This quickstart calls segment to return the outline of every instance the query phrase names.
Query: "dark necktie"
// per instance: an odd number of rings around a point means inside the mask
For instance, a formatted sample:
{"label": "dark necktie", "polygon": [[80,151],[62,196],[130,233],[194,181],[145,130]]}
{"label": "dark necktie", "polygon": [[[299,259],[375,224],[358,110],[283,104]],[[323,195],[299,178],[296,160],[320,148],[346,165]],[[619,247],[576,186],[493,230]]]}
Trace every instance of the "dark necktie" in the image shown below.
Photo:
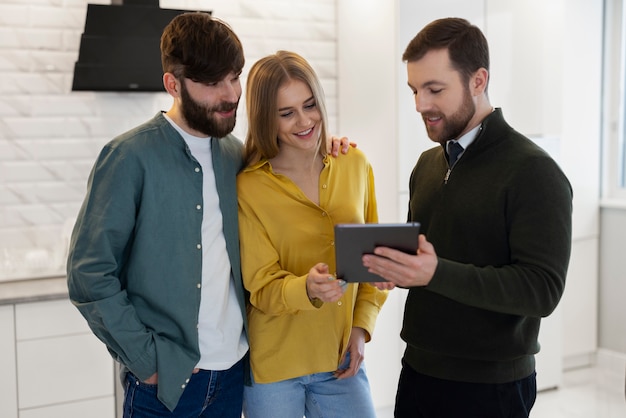
{"label": "dark necktie", "polygon": [[449,166],[452,167],[458,158],[459,155],[463,152],[464,148],[457,142],[451,142],[447,144],[447,148],[449,159]]}

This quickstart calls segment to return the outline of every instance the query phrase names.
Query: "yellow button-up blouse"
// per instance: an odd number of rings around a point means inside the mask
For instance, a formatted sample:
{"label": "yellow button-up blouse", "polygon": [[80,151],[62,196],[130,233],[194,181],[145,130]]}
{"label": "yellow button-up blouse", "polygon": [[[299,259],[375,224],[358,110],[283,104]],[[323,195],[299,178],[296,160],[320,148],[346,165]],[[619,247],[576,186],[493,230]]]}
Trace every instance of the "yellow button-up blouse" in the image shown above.
{"label": "yellow button-up blouse", "polygon": [[262,161],[246,169],[238,175],[237,184],[239,211],[241,257],[244,286],[251,293],[248,311],[251,364],[255,383],[269,383],[320,372],[335,371],[346,348],[352,327],[364,328],[372,336],[376,318],[387,296],[387,291],[381,291],[367,283],[350,284],[339,302],[313,305],[307,295],[305,282],[309,269],[319,262],[327,263],[331,272],[335,271],[334,224],[339,223],[376,223],[378,219],[372,167],[359,149],[351,149],[346,155],[340,154],[337,158],[326,157],[319,181],[319,205],[311,202],[297,186],[286,176],[274,173],[269,161]]}

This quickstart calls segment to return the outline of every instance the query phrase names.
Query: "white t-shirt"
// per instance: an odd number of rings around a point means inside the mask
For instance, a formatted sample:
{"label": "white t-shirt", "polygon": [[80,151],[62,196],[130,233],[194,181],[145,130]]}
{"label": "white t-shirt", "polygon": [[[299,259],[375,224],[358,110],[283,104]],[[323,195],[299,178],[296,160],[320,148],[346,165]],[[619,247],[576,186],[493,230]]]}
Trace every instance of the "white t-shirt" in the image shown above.
{"label": "white t-shirt", "polygon": [[224,370],[231,367],[244,356],[248,349],[248,343],[244,332],[242,315],[231,275],[231,268],[223,232],[223,222],[216,185],[211,153],[211,140],[218,140],[207,137],[196,137],[187,133],[175,124],[169,117],[164,116],[181,135],[187,144],[193,156],[203,168],[203,217],[201,229],[203,258],[202,263],[202,285],[198,324],[199,346],[201,357],[196,367],[207,370]]}

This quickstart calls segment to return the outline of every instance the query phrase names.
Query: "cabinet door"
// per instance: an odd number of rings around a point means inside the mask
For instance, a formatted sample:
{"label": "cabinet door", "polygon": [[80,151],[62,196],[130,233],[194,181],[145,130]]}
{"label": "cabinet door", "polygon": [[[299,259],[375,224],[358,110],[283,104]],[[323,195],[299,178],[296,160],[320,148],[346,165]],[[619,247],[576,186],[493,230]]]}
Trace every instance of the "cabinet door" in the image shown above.
{"label": "cabinet door", "polygon": [[19,341],[17,345],[18,381],[18,396],[20,409],[105,396],[112,396],[114,391],[113,376],[113,363],[103,344],[91,334],[81,334],[79,335],[53,337],[39,340]]}
{"label": "cabinet door", "polygon": [[561,385],[563,373],[562,346],[562,337],[563,323],[561,310],[561,306],[557,306],[556,310],[549,316],[542,319],[538,338],[540,345],[540,350],[536,356],[536,369],[537,375],[536,379],[538,391],[557,388]]}
{"label": "cabinet door", "polygon": [[0,306],[0,401],[0,417],[7,418],[17,418],[16,370],[15,363],[15,341],[14,310],[13,305],[7,305],[5,306]]}
{"label": "cabinet door", "polygon": [[565,358],[575,359],[590,355],[597,351],[598,315],[598,284],[597,280],[598,262],[598,238],[593,238],[577,240],[573,242],[565,290],[561,304],[564,315],[564,342],[563,349]]}
{"label": "cabinet door", "polygon": [[77,417],[100,418],[115,418],[114,402],[112,397],[98,399],[44,407],[25,410],[20,410],[20,418],[68,418]]}
{"label": "cabinet door", "polygon": [[[60,405],[66,402],[78,402],[103,398],[109,398],[112,409],[114,404],[113,362],[103,343],[92,334],[77,310],[66,299],[57,301],[16,305],[16,314],[18,403],[21,415],[27,409],[57,406],[62,407],[71,407]],[[93,414],[75,416],[94,416]]]}
{"label": "cabinet door", "polygon": [[70,301],[66,299],[31,303],[19,304],[15,306],[16,324],[16,339],[19,341],[37,339],[82,333],[91,333],[86,321]]}

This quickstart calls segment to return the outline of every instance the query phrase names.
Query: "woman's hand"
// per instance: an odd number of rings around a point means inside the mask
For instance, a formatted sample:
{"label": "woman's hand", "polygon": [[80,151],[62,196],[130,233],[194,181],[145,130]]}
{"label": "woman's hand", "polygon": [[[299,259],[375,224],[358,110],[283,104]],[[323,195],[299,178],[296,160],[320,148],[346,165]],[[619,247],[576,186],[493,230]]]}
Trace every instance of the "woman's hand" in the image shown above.
{"label": "woman's hand", "polygon": [[[361,364],[364,360],[364,351],[366,335],[366,331],[364,329],[357,327],[352,327],[351,334],[348,343],[346,354],[349,354],[350,358],[349,368],[343,369],[339,369],[334,372],[335,377],[338,379],[343,379],[355,376],[358,372]],[[343,363],[345,356],[344,356],[339,363]]]}
{"label": "woman's hand", "polygon": [[346,286],[344,280],[337,280],[334,275],[329,274],[328,265],[323,263],[319,263],[309,270],[309,273],[306,279],[306,288],[309,299],[318,299],[324,302],[335,302],[339,300],[345,291]]}

